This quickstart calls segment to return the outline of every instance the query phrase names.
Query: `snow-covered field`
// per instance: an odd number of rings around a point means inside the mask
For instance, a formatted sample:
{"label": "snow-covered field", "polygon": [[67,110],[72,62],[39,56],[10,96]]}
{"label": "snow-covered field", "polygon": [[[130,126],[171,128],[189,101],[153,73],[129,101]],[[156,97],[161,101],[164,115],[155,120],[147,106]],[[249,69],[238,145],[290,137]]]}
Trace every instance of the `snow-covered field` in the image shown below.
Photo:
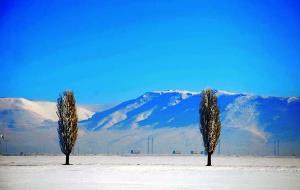
{"label": "snow-covered field", "polygon": [[205,167],[206,158],[201,156],[141,156],[72,156],[70,161],[74,165],[68,166],[63,166],[64,156],[36,156],[8,157],[0,156],[0,189],[20,189],[24,190],[41,189],[62,189],[66,190],[87,189],[99,189],[103,190],[110,189],[174,189],[240,189],[283,189],[290,190],[295,189],[300,190],[300,158],[288,157],[281,157],[277,158],[267,157],[213,157],[213,167]]}

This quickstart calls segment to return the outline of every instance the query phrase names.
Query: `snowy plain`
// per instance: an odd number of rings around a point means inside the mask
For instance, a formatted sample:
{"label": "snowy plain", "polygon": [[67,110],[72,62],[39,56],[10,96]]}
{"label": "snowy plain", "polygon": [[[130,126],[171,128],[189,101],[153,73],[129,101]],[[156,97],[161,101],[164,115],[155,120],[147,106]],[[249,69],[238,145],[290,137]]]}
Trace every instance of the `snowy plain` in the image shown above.
{"label": "snowy plain", "polygon": [[13,189],[31,190],[34,189],[63,189],[67,190],[92,189],[112,190],[117,189],[165,189],[199,189],[203,190],[208,189],[270,189],[274,190],[279,189],[300,190],[300,158],[292,157],[239,157],[213,156],[213,167],[205,167],[206,158],[198,155],[192,156],[177,155],[175,156],[166,155],[158,156],[145,156],[141,155],[133,156],[127,156],[72,156],[70,161],[73,165],[68,166],[62,165],[64,162],[64,156],[0,156],[0,190]]}

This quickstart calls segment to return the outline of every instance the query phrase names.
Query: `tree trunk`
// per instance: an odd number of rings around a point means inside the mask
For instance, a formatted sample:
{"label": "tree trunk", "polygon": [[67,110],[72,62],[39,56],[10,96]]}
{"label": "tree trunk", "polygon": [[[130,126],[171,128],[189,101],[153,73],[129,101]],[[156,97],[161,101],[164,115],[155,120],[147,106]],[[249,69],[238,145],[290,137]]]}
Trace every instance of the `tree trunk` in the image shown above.
{"label": "tree trunk", "polygon": [[69,165],[69,155],[71,154],[66,154],[66,161],[65,165]]}
{"label": "tree trunk", "polygon": [[207,166],[211,166],[211,157],[212,153],[208,152],[207,162]]}

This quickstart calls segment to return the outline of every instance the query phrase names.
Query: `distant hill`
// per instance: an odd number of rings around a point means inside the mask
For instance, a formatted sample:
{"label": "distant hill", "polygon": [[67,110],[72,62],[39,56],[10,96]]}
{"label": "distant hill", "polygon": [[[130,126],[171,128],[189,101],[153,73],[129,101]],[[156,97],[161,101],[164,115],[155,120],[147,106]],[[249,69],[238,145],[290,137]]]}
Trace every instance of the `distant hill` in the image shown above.
{"label": "distant hill", "polygon": [[[175,128],[193,126],[197,126],[199,117],[198,111],[200,102],[200,93],[194,92],[175,90],[163,91],[148,92],[135,99],[124,102],[107,110],[96,113],[90,118],[80,123],[89,130],[94,131],[106,129],[121,129],[148,128],[152,129],[167,128]],[[224,132],[228,130],[235,130],[251,134],[263,140],[271,137],[290,138],[300,138],[300,97],[265,97],[239,93],[234,93],[223,91],[215,91],[218,97],[218,101],[221,111],[221,115]]]}
{"label": "distant hill", "polygon": [[[49,124],[53,123],[57,121],[56,108],[56,102],[38,101],[33,101],[22,98],[0,98],[0,120],[1,128],[37,128]],[[90,111],[83,107],[79,106],[77,112],[78,110],[78,116],[79,120],[83,120],[87,119],[92,116],[95,112]]]}
{"label": "distant hill", "polygon": [[[169,153],[175,149],[187,154],[191,150],[202,150],[202,141],[198,126],[199,115],[198,110],[202,93],[177,90],[160,91],[148,92],[134,99],[123,102],[115,106],[97,112],[91,111],[85,106],[79,106],[78,110],[80,131],[77,144],[81,151],[87,153],[111,152],[116,153],[128,153],[130,149],[140,150],[144,154],[146,151],[149,136],[154,138],[155,153]],[[274,141],[280,140],[281,155],[300,155],[299,147],[300,143],[300,97],[268,97],[239,93],[235,93],[217,90],[218,101],[221,111],[222,130],[220,147],[222,153],[229,154],[246,154],[273,155]],[[35,101],[28,100],[21,98],[0,98],[0,125],[1,133],[5,133],[11,144],[11,151],[38,151],[59,152],[56,130],[57,125],[56,106],[55,102]],[[39,144],[43,143],[46,148],[42,149]]]}

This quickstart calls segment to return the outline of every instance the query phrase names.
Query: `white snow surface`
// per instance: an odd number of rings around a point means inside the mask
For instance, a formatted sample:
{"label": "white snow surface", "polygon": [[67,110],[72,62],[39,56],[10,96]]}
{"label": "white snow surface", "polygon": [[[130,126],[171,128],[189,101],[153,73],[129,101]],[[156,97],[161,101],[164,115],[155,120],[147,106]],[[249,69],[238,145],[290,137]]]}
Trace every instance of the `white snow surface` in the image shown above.
{"label": "white snow surface", "polygon": [[124,190],[164,189],[162,190],[175,189],[201,190],[212,189],[244,189],[269,190],[283,189],[296,190],[300,189],[300,158],[290,157],[225,157],[213,156],[212,162],[214,166],[210,167],[205,167],[206,158],[198,155],[194,156],[147,156],[140,155],[136,156],[71,156],[70,161],[73,165],[67,166],[61,164],[64,162],[64,156],[32,156],[8,157],[0,156],[0,189],[6,190],[33,190],[38,189],[49,190],[55,189],[74,190],[89,189],[116,190],[120,189]]}
{"label": "white snow surface", "polygon": [[[173,93],[177,93],[181,95],[182,99],[185,99],[192,95],[197,95],[202,93],[200,92],[196,92],[184,90],[163,90],[161,91],[154,91],[152,92],[162,94]],[[217,96],[226,95],[236,95],[240,93],[233,92],[222,90],[217,90],[216,94]]]}
{"label": "white snow surface", "polygon": [[287,101],[289,103],[296,102],[294,101],[299,101],[300,99],[299,97],[289,97]]}
{"label": "white snow surface", "polygon": [[133,104],[129,105],[122,109],[114,112],[107,117],[106,117],[99,121],[95,127],[93,128],[95,129],[100,126],[103,125],[103,129],[107,129],[120,122],[126,119],[127,119],[127,113],[135,109],[140,107],[141,106],[146,102],[143,101],[141,102],[137,102]]}
{"label": "white snow surface", "polygon": [[194,92],[185,90],[181,90],[175,89],[177,90],[168,90],[154,91],[152,92],[157,93],[163,94],[170,93],[174,93],[185,94],[189,94],[193,95],[200,94],[200,92]]}
{"label": "white snow surface", "polygon": [[224,95],[237,95],[238,93],[221,90],[218,90],[216,94],[217,96]]}
{"label": "white snow surface", "polygon": [[136,116],[135,121],[136,122],[142,121],[148,118],[152,113],[155,108],[153,108],[149,110],[141,113]]}
{"label": "white snow surface", "polygon": [[[58,118],[56,112],[57,108],[55,102],[41,101],[33,101],[23,98],[0,98],[0,111],[7,110],[14,110],[19,109],[28,111],[37,114],[42,118],[45,120],[57,121]],[[89,118],[95,113],[78,105],[77,108],[78,120],[84,120]]]}

